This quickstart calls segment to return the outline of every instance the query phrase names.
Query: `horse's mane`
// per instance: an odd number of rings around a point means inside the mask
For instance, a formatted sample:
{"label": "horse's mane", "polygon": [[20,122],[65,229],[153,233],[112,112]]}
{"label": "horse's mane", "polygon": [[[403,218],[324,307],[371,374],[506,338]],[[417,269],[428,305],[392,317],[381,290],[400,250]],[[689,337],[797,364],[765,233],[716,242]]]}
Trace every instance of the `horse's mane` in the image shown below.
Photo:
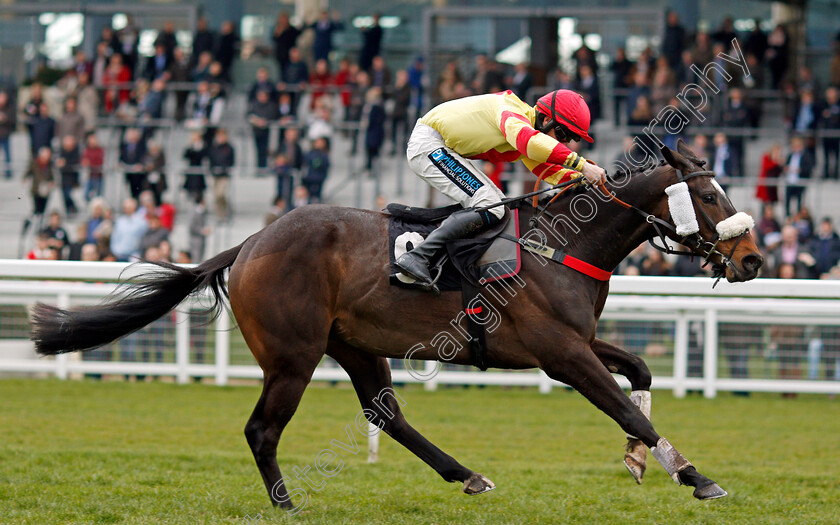
{"label": "horse's mane", "polygon": [[[620,175],[624,177],[630,176],[631,177],[652,172],[652,171],[668,164],[665,159],[657,159],[649,157],[647,161],[641,165],[631,167],[623,166],[607,177],[608,182],[614,182],[616,177]],[[587,187],[582,185],[577,185],[565,191],[555,204],[570,203],[575,196],[586,193],[591,190]],[[583,240],[585,236],[582,231],[577,234],[570,231],[563,236],[567,241],[566,249],[573,247]],[[527,198],[511,204],[511,208],[516,209],[520,209],[524,207],[531,208],[532,198]],[[541,197],[538,202],[539,206],[545,206],[553,197],[555,193],[550,193]],[[550,220],[547,216],[545,220]]]}

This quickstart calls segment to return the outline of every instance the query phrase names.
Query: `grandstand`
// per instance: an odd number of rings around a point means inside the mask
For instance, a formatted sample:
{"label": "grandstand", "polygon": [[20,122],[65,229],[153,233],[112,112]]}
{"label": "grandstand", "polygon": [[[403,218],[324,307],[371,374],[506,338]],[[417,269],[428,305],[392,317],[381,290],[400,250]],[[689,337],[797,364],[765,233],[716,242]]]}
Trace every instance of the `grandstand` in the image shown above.
{"label": "grandstand", "polygon": [[[81,257],[80,224],[85,225],[90,258],[109,260],[143,255],[193,261],[235,244],[290,207],[313,201],[312,192],[321,192],[321,202],[375,209],[390,200],[417,205],[446,204],[410,172],[404,160],[402,131],[435,102],[509,88],[531,102],[548,89],[571,88],[583,93],[593,109],[595,146],[583,153],[611,171],[635,136],[644,144],[653,134],[673,146],[663,123],[648,125],[699,77],[691,70],[717,62],[726,75],[712,71],[707,105],[691,117],[677,134],[702,151],[739,208],[761,217],[763,201],[773,206],[757,232],[771,259],[764,276],[776,276],[780,265],[772,253],[805,253],[793,262],[796,277],[835,277],[840,241],[823,217],[840,220],[836,159],[840,137],[840,107],[828,88],[840,82],[840,45],[830,21],[831,2],[671,2],[631,1],[596,9],[522,1],[513,7],[507,2],[398,2],[375,18],[373,3],[348,0],[332,3],[322,16],[319,2],[307,1],[278,6],[255,2],[141,2],[131,6],[92,2],[79,6],[54,2],[11,2],[0,7],[0,76],[9,101],[0,104],[11,152],[0,167],[0,258]],[[162,216],[164,252],[115,254],[108,230],[121,215],[124,198],[149,190],[156,203],[140,206],[141,213]],[[103,199],[114,215],[89,222],[90,164],[85,153],[86,135],[93,132],[103,148]],[[619,269],[627,273],[692,275],[700,271],[642,252]],[[364,96],[371,86],[382,88],[387,118],[376,148],[368,145],[370,107]],[[52,186],[38,186],[25,177],[43,139],[53,151]],[[534,179],[521,165],[499,168],[508,195],[521,193]],[[327,137],[330,166],[325,179],[311,170],[313,139]],[[215,129],[226,129],[234,160],[230,167],[214,160]],[[811,168],[792,176],[789,155],[793,136],[803,137],[803,153],[793,162]],[[194,162],[185,156],[195,132],[203,139],[205,157]],[[61,152],[62,135],[78,134],[78,160]],[[63,225],[50,229],[41,249],[38,237],[51,211],[59,212]],[[44,215],[32,215],[38,190],[48,199]],[[297,145],[281,142],[288,128],[298,128]],[[77,98],[77,117],[65,113],[66,98]],[[718,58],[743,56],[744,69]],[[162,146],[156,158],[147,151],[149,141]],[[781,232],[786,223],[795,228],[795,241]],[[126,146],[126,136],[140,134],[138,146]],[[288,167],[278,167],[275,154],[283,152]],[[795,193],[803,193],[805,212],[799,211]],[[257,104],[259,91],[268,93],[268,103]],[[696,91],[685,99],[699,107]],[[277,15],[289,14],[288,28]],[[782,149],[765,157],[777,143]]]}

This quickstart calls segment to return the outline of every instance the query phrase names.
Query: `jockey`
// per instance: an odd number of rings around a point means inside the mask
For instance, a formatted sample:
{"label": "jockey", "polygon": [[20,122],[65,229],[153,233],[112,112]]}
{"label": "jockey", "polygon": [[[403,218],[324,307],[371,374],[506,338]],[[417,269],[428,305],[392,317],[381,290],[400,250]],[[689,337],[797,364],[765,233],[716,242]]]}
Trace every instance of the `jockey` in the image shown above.
{"label": "jockey", "polygon": [[[567,175],[571,178],[584,177],[594,183],[605,180],[605,171],[569,149],[563,144],[582,138],[591,143],[593,139],[588,134],[590,111],[582,96],[570,90],[558,90],[543,95],[534,108],[519,99],[511,90],[498,93],[473,96],[446,102],[435,107],[417,122],[407,145],[408,164],[414,172],[431,185],[466,208],[480,208],[500,202],[505,196],[482,171],[479,161],[504,162],[522,161],[530,171],[550,184],[556,184]],[[458,212],[449,217],[420,244],[394,262],[403,273],[434,290],[429,265],[436,252],[450,240],[468,237],[498,223],[504,215],[504,207],[500,205],[480,213],[473,210]]]}

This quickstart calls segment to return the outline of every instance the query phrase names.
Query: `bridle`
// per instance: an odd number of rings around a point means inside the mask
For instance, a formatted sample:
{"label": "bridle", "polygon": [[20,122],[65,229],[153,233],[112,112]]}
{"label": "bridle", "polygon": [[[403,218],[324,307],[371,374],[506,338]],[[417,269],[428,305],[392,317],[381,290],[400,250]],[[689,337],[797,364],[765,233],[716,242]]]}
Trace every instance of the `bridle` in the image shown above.
{"label": "bridle", "polygon": [[[613,192],[609,191],[604,183],[601,182],[594,187],[603,193],[608,200],[640,215],[654,228],[656,235],[648,240],[650,245],[664,253],[690,257],[699,256],[704,259],[703,268],[711,263],[714,256],[718,256],[720,260],[713,265],[714,287],[725,274],[727,266],[737,270],[732,261],[732,256],[749,229],[744,229],[737,238],[728,255],[718,250],[718,245],[723,239],[717,229],[717,225],[699,204],[689,185],[688,192],[694,210],[699,212],[705,224],[715,233],[711,240],[704,239],[698,230],[690,235],[679,235],[676,226],[618,198]],[[537,195],[533,197],[533,206],[538,210],[529,221],[530,228],[535,228],[543,214],[553,220],[555,218],[547,209],[557,198],[572,186],[568,186],[557,193],[546,203],[540,206]],[[715,172],[708,170],[702,170],[685,174],[679,169],[675,168],[678,181],[683,184],[696,177],[715,177]],[[691,251],[678,250],[668,244],[666,231],[681,238],[680,243],[690,248]],[[535,189],[541,183],[541,178],[536,181]],[[654,242],[657,237],[661,244]]]}

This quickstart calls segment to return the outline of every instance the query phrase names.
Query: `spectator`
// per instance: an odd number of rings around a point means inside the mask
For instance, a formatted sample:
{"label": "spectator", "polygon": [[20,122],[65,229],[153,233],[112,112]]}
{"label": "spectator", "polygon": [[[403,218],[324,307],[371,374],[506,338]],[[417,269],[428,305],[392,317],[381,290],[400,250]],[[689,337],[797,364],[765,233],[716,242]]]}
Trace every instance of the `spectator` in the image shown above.
{"label": "spectator", "polygon": [[62,217],[58,212],[54,211],[49,215],[48,225],[41,231],[48,236],[48,242],[50,246],[61,252],[69,242],[69,235],[62,225]]}
{"label": "spectator", "polygon": [[294,169],[289,163],[287,156],[284,153],[280,152],[275,155],[274,162],[273,171],[276,177],[277,199],[281,199],[285,202],[290,202],[292,190],[294,183]]}
{"label": "spectator", "polygon": [[198,19],[196,27],[196,31],[193,36],[192,43],[192,49],[191,56],[192,66],[196,65],[198,61],[205,53],[209,53],[210,59],[215,48],[215,34],[208,27],[207,19],[203,17]]}
{"label": "spectator", "polygon": [[439,75],[436,88],[436,97],[439,103],[455,99],[455,86],[463,81],[457,62],[453,60],[447,63],[444,69]]}
{"label": "spectator", "polygon": [[289,16],[286,12],[279,14],[272,34],[274,57],[278,65],[278,71],[284,71],[287,63],[289,62],[289,50],[296,46],[297,39],[301,32],[297,27],[290,25]]}
{"label": "spectator", "polygon": [[720,27],[711,37],[718,43],[723,44],[727,50],[731,46],[731,42],[736,39],[737,35],[734,28],[733,20],[731,16],[726,16],[723,20]]}
{"label": "spectator", "polygon": [[814,161],[809,151],[805,147],[804,140],[798,136],[794,136],[790,142],[791,153],[789,154],[785,163],[784,173],[786,182],[785,195],[785,210],[787,215],[792,215],[791,202],[796,200],[796,207],[795,212],[799,212],[802,207],[802,200],[806,187],[801,184],[804,180],[810,179],[814,165]]}
{"label": "spectator", "polygon": [[332,50],[333,44],[332,38],[334,32],[343,30],[344,26],[337,11],[333,11],[332,16],[324,9],[320,14],[318,19],[306,27],[314,29],[315,35],[313,46],[314,60],[317,61],[322,59],[329,60],[329,55]]}
{"label": "spectator", "polygon": [[257,93],[260,91],[264,91],[268,93],[271,101],[276,103],[277,99],[277,91],[275,85],[270,78],[268,69],[264,67],[259,67],[256,73],[255,80],[248,93],[248,102],[253,103],[257,98]]}
{"label": "spectator", "polygon": [[734,155],[732,153],[727,135],[721,132],[714,134],[714,148],[711,160],[712,169],[718,177],[732,177],[739,176],[736,171],[737,167]]}
{"label": "spectator", "polygon": [[77,110],[84,123],[84,133],[92,133],[96,128],[96,121],[99,111],[100,100],[99,95],[95,87],[90,84],[90,75],[84,72],[79,74],[78,78],[78,82],[75,88],[72,92],[72,96],[76,101]]}
{"label": "spectator", "polygon": [[[173,52],[173,57],[169,64],[167,72],[167,77],[170,82],[183,84],[190,81],[190,75],[191,71],[189,61],[184,52],[181,48],[176,48]],[[183,121],[186,115],[186,105],[189,94],[189,91],[180,86],[174,88],[175,104],[175,112],[174,117],[179,122]]]}
{"label": "spectator", "polygon": [[[809,137],[813,137],[813,133],[817,128],[819,113],[816,107],[813,91],[801,91],[799,102],[794,113],[790,128],[792,132],[801,135],[805,135]],[[814,149],[809,148],[812,154]]]}
{"label": "spectator", "polygon": [[170,202],[162,200],[157,207],[156,213],[161,223],[161,226],[171,232],[174,228],[176,213],[176,207]]}
{"label": "spectator", "polygon": [[235,162],[235,151],[228,141],[227,132],[223,129],[219,129],[215,135],[215,139],[208,152],[211,173],[214,183],[213,189],[215,202],[215,214],[219,220],[226,221],[230,219],[231,213],[230,205],[228,195],[230,180],[230,170],[233,166]]}
{"label": "spectator", "polygon": [[707,166],[710,166],[710,161],[711,157],[710,152],[708,145],[708,139],[706,135],[702,134],[696,134],[692,142],[692,148],[696,155],[702,160],[706,162]]}
{"label": "spectator", "polygon": [[[366,104],[363,110],[363,126],[365,133],[366,170],[369,174],[374,175],[373,163],[379,156],[381,148],[384,142],[385,134],[385,111],[382,99],[382,90],[378,87],[374,86],[369,89],[366,95]],[[310,195],[317,194],[310,187]],[[320,201],[320,190],[316,196]]]}
{"label": "spectator", "polygon": [[92,66],[91,80],[94,86],[100,87],[104,85],[105,73],[110,62],[111,50],[107,42],[101,41],[97,44],[96,51]]}
{"label": "spectator", "polygon": [[351,68],[349,60],[345,58],[339,62],[339,67],[333,78],[333,83],[339,92],[342,105],[344,109],[344,117],[346,117],[347,112],[347,108],[350,102],[351,90],[351,78],[354,73],[351,73]]}
{"label": "spectator", "polygon": [[168,187],[166,172],[166,159],[160,143],[154,140],[150,140],[147,144],[147,150],[143,158],[143,162],[147,186],[152,192],[154,196],[155,206],[160,206],[162,203],[162,195]]}
{"label": "spectator", "polygon": [[326,60],[322,59],[316,62],[315,67],[308,80],[310,87],[310,97],[311,95],[310,109],[315,109],[322,97],[329,94],[328,89],[333,86],[333,78],[329,68],[329,64]]}
{"label": "spectator", "polygon": [[166,21],[162,30],[158,34],[153,44],[155,47],[162,46],[168,63],[171,63],[174,57],[174,50],[177,48],[178,44],[174,29],[174,25],[172,21]]}
{"label": "spectator", "polygon": [[528,63],[524,62],[519,62],[514,69],[514,74],[509,81],[512,91],[522,100],[527,100],[529,91],[533,86],[533,79],[529,71]]}
{"label": "spectator", "polygon": [[756,231],[760,245],[765,247],[774,246],[781,240],[780,233],[781,227],[779,223],[775,218],[774,209],[772,204],[767,203],[762,206],[762,216],[757,226]]}
{"label": "spectator", "polygon": [[27,124],[40,115],[40,107],[45,102],[43,98],[43,89],[40,83],[35,82],[30,86],[29,97],[25,104],[23,106],[23,113],[25,121]]}
{"label": "spectator", "polygon": [[678,14],[674,11],[667,12],[667,22],[662,47],[662,52],[671,68],[676,68],[680,60],[682,53],[685,49],[686,35],[685,29],[680,23]]}
{"label": "spectator", "polygon": [[595,53],[586,43],[587,37],[586,33],[581,35],[582,41],[581,46],[575,51],[573,55],[575,62],[575,70],[576,80],[580,80],[582,67],[587,66],[596,74],[598,70],[598,65]]}
{"label": "spectator", "polygon": [[481,54],[476,57],[476,70],[472,80],[471,85],[473,92],[477,94],[493,93],[501,90],[504,83],[504,77],[498,70],[497,65],[494,60],[488,59],[487,55]]}
{"label": "spectator", "polygon": [[61,186],[64,202],[65,210],[68,216],[77,214],[78,210],[72,196],[72,191],[79,186],[79,170],[81,163],[81,157],[76,139],[73,135],[64,135],[61,140],[61,146],[59,155],[56,164],[61,176]]}
{"label": "spectator", "polygon": [[208,213],[203,197],[202,197],[193,208],[190,220],[189,231],[189,235],[190,257],[194,262],[199,263],[203,261],[206,244],[206,237],[210,234],[211,230],[207,223]]}
{"label": "spectator", "polygon": [[230,73],[234,61],[239,53],[240,39],[236,32],[232,21],[225,21],[221,24],[219,37],[216,43],[215,54],[216,60],[221,64],[222,68],[221,74],[225,80],[230,81],[231,78]]}
{"label": "spectator", "polygon": [[48,199],[56,180],[52,159],[52,150],[46,146],[39,149],[36,157],[31,160],[28,168],[24,175],[24,179],[31,179],[30,193],[33,198],[33,214],[36,218],[36,225],[42,221]]}
{"label": "spectator", "polygon": [[137,67],[138,60],[139,32],[138,28],[134,25],[134,19],[130,14],[126,18],[126,25],[116,33],[119,41],[120,47],[119,53],[122,55],[124,64],[128,68],[130,75],[130,80],[134,78],[134,73]]}
{"label": "spectator", "polygon": [[199,55],[193,68],[191,74],[191,78],[193,82],[203,82],[208,80],[210,76],[210,67],[213,62],[213,56],[210,51],[206,51]]}
{"label": "spectator", "polygon": [[[639,99],[643,97],[648,99],[647,102],[651,102],[649,98],[651,94],[647,75],[645,72],[636,70],[633,77],[634,84],[627,94],[626,107],[628,118],[628,124],[629,124],[633,114],[636,110],[636,107]],[[648,117],[642,125],[646,125],[651,121]],[[634,125],[638,124],[630,124]]]}
{"label": "spectator", "polygon": [[693,58],[693,63],[698,64],[701,69],[714,60],[714,55],[710,38],[706,32],[701,31],[696,34],[695,43],[691,50]]}
{"label": "spectator", "polygon": [[108,66],[103,75],[102,84],[105,89],[104,94],[105,112],[109,114],[114,112],[119,106],[128,102],[130,97],[130,90],[125,86],[130,82],[132,77],[130,69],[124,64],[122,55],[115,54],[110,57]]}
{"label": "spectator", "polygon": [[310,198],[309,193],[306,186],[302,185],[295,188],[292,201],[291,208],[292,209],[304,206],[310,204]]}
{"label": "spectator", "polygon": [[192,131],[190,143],[188,147],[183,154],[183,158],[187,160],[188,167],[185,174],[183,187],[194,202],[198,203],[203,201],[204,192],[207,188],[204,172],[204,161],[207,157],[208,153],[203,139],[201,133]]}
{"label": "spectator", "polygon": [[128,198],[123,201],[123,214],[116,219],[111,237],[110,249],[118,261],[127,262],[130,258],[139,256],[142,238],[148,228],[148,224],[144,215],[138,211],[138,202],[133,198]]}
{"label": "spectator", "polygon": [[305,62],[303,61],[298,48],[294,47],[289,50],[289,61],[282,73],[282,80],[278,87],[279,91],[289,93],[292,101],[292,106],[296,114],[301,92],[309,78],[308,68]]}
{"label": "spectator", "polygon": [[145,253],[150,248],[155,247],[159,247],[163,241],[168,241],[169,231],[161,226],[159,217],[155,213],[151,213],[146,216],[148,227],[141,238],[140,247],[141,247],[141,251]]}
{"label": "spectator", "polygon": [[815,259],[815,271],[816,275],[821,277],[829,272],[840,260],[840,238],[833,227],[831,217],[825,217],[821,222],[816,236],[812,242],[810,250]]}
{"label": "spectator", "polygon": [[291,94],[287,92],[280,93],[278,109],[278,120],[284,125],[297,121],[295,109],[293,105]]}
{"label": "spectator", "polygon": [[248,113],[247,118],[252,127],[256,149],[256,153],[257,157],[256,161],[258,169],[263,169],[267,167],[267,161],[269,145],[270,131],[270,124],[278,119],[279,115],[276,103],[272,100],[269,91],[259,90],[256,95],[256,99],[252,102]]}
{"label": "spectator", "polygon": [[172,56],[167,50],[163,43],[156,43],[154,47],[154,53],[151,57],[147,58],[143,75],[146,79],[150,82],[160,78],[164,78],[172,60]]}
{"label": "spectator", "polygon": [[634,64],[627,58],[625,48],[619,47],[613,60],[610,66],[613,78],[613,88],[616,92],[614,96],[614,117],[616,126],[621,125],[621,108],[626,99],[626,94],[622,92],[629,88],[632,77],[631,75]]}
{"label": "spectator", "polygon": [[186,123],[187,129],[203,129],[205,142],[212,140],[216,126],[220,121],[223,115],[225,103],[224,99],[220,94],[216,85],[212,88],[206,80],[197,84],[197,89],[190,117]]}
{"label": "spectator", "polygon": [[65,100],[64,108],[64,112],[56,123],[55,128],[55,136],[62,138],[68,135],[73,136],[77,144],[83,144],[86,131],[86,124],[82,115],[77,112],[77,102],[75,98],[70,97]]}
{"label": "spectator", "polygon": [[[409,125],[409,112],[412,102],[412,87],[409,83],[409,73],[405,70],[399,70],[396,75],[396,82],[393,95],[393,107],[390,117],[390,125],[392,149],[391,155],[396,156],[398,151],[405,152],[410,130]],[[398,134],[400,137],[398,142]]]}
{"label": "spectator", "polygon": [[[752,118],[750,110],[744,101],[744,91],[738,88],[733,88],[729,94],[729,98],[723,116],[723,124],[725,127],[736,128],[746,130],[750,125]],[[744,149],[745,135],[734,134],[728,138],[732,149],[732,153],[735,158],[735,171],[738,176],[743,176],[744,170]]]}
{"label": "spectator", "polygon": [[90,243],[84,243],[81,248],[80,260],[87,262],[97,262],[101,260],[98,248],[96,244]]}
{"label": "spectator", "polygon": [[[290,167],[292,177],[294,177],[299,173],[303,166],[304,156],[300,141],[300,132],[298,128],[294,127],[288,127],[283,132],[282,139],[278,145],[278,152],[285,155],[287,162]],[[291,195],[289,194],[286,199],[289,203]],[[291,186],[289,186],[289,193],[291,192]]]}
{"label": "spectator", "polygon": [[33,118],[29,119],[28,124],[30,139],[30,145],[33,156],[44,147],[51,148],[55,134],[56,122],[49,114],[49,108],[46,103],[42,102],[38,108],[38,114]]}
{"label": "spectator", "polygon": [[[808,247],[799,242],[798,230],[793,225],[785,225],[781,231],[781,242],[768,253],[769,257],[770,267],[774,268],[779,278],[810,278],[815,277],[815,270],[816,260],[808,251]],[[789,277],[782,277],[783,269],[784,265],[790,265],[792,270],[794,270],[793,275]]]}
{"label": "spectator", "polygon": [[371,66],[374,57],[379,56],[381,51],[381,44],[383,36],[383,30],[380,24],[381,13],[375,13],[372,18],[372,24],[361,30],[362,36],[362,45],[359,57],[359,67],[363,70],[368,70]]}
{"label": "spectator", "polygon": [[408,69],[409,77],[409,83],[412,88],[413,103],[412,104],[414,111],[412,115],[412,119],[418,118],[422,113],[424,101],[424,93],[426,84],[426,80],[424,74],[424,60],[422,56],[415,57],[412,67]]}
{"label": "spectator", "polygon": [[88,218],[84,223],[86,228],[85,239],[85,243],[97,243],[98,237],[97,232],[104,223],[106,219],[105,211],[107,206],[104,200],[100,197],[96,197],[89,202],[88,209]]}
{"label": "spectator", "polygon": [[35,238],[35,247],[27,253],[26,258],[28,260],[48,260],[54,257],[50,253],[52,249],[49,244],[49,236],[43,232],[39,232]]}
{"label": "spectator", "polygon": [[[674,69],[674,77],[676,82],[676,86],[681,89],[685,86],[696,82],[697,78],[695,73],[691,68],[694,63],[694,59],[690,50],[685,50],[681,55],[681,59],[678,65]],[[752,68],[749,72],[753,73]]]}
{"label": "spectator", "polygon": [[4,152],[5,170],[5,175],[6,179],[12,179],[12,169],[11,171],[12,160],[10,152],[10,137],[16,128],[16,111],[9,99],[8,94],[4,91],[0,91],[0,148]]}
{"label": "spectator", "polygon": [[840,92],[837,87],[829,87],[825,92],[825,101],[820,120],[821,127],[828,133],[833,133],[835,136],[827,136],[823,137],[822,142],[824,154],[824,178],[837,180],[840,172]]}
{"label": "spectator", "polygon": [[313,141],[312,148],[307,154],[304,162],[306,169],[306,173],[303,180],[310,202],[321,202],[321,194],[324,183],[329,173],[330,161],[327,149],[327,141],[323,138],[318,138]]}
{"label": "spectator", "polygon": [[601,118],[601,109],[600,86],[598,80],[590,66],[584,65],[579,68],[579,78],[577,84],[577,90],[587,103],[590,110],[591,118],[593,121]]}
{"label": "spectator", "polygon": [[124,141],[121,147],[119,161],[124,172],[126,181],[129,185],[131,196],[136,199],[145,188],[146,190],[147,182],[143,161],[146,151],[145,145],[142,141],[141,131],[136,128],[131,128],[125,131]]}
{"label": "spectator", "polygon": [[328,150],[330,145],[330,140],[334,133],[334,130],[330,120],[331,114],[329,108],[322,105],[317,108],[311,117],[308,124],[307,137],[311,142],[322,137],[326,144]]}
{"label": "spectator", "polygon": [[[755,57],[764,57],[768,47],[768,40],[767,36],[762,30],[760,26],[761,21],[757,18],[753,22],[754,26],[744,41],[743,46],[744,55],[751,55]],[[750,72],[752,73],[754,69],[750,68]]]}
{"label": "spectator", "polygon": [[[654,114],[651,106],[651,102],[648,96],[642,95],[635,99],[634,108],[628,119],[628,125],[638,127],[643,127],[648,125],[653,118]],[[647,143],[649,140],[645,140]]]}
{"label": "spectator", "polygon": [[766,182],[769,179],[778,179],[781,177],[783,164],[782,153],[782,149],[779,144],[775,144],[762,155],[761,167],[756,188],[756,197],[765,205],[771,205],[770,209],[772,210],[772,205],[778,202],[778,181]]}
{"label": "spectator", "polygon": [[777,25],[768,37],[768,48],[765,54],[765,59],[770,69],[771,75],[771,85],[772,89],[779,89],[781,85],[788,66],[789,55],[787,34],[783,26]]}
{"label": "spectator", "polygon": [[[82,250],[86,240],[87,228],[85,222],[77,223],[77,229],[75,239],[75,241],[69,242],[67,250],[67,260],[76,261],[82,260]],[[95,245],[93,245],[93,246],[95,250]]]}

